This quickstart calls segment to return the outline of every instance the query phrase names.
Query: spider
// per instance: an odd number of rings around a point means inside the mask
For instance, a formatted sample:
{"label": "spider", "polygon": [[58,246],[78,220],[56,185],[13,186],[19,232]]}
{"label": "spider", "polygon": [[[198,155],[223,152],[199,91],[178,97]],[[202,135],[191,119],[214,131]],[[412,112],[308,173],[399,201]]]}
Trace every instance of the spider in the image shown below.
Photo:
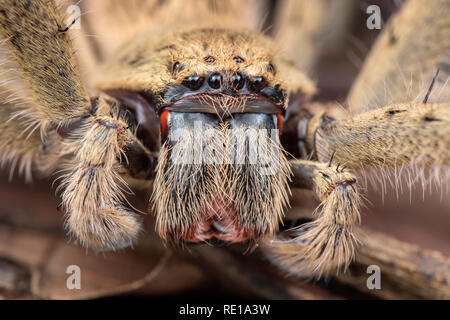
{"label": "spider", "polygon": [[[429,103],[431,87],[422,103],[410,97],[418,93],[417,86],[444,58],[449,49],[449,1],[435,1],[423,9],[417,0],[408,1],[381,35],[352,89],[348,99],[350,111],[340,118],[331,116],[338,104],[312,104],[312,98],[316,91],[314,82],[298,67],[302,49],[285,27],[296,30],[295,8],[303,2],[284,1],[295,9],[282,11],[288,16],[278,21],[281,34],[287,37],[293,50],[283,51],[278,42],[248,26],[262,9],[264,1],[228,2],[197,1],[192,8],[181,1],[87,1],[83,4],[93,18],[77,17],[67,25],[62,6],[53,1],[37,0],[1,0],[0,5],[0,30],[7,51],[2,54],[3,71],[11,76],[2,85],[0,116],[0,160],[11,165],[11,173],[17,167],[29,180],[32,172],[48,175],[57,173],[67,231],[83,245],[100,250],[118,249],[131,246],[141,230],[141,220],[129,203],[130,187],[145,188],[152,191],[148,209],[156,214],[156,231],[165,242],[178,246],[208,242],[247,243],[261,248],[271,260],[281,268],[297,274],[318,276],[347,267],[357,248],[361,200],[355,170],[404,166],[440,168],[450,163],[450,107],[448,103]],[[287,232],[279,231],[289,200],[290,188],[311,189],[321,201],[314,220],[297,226]],[[73,37],[71,28],[78,18],[88,30],[101,31],[103,38]],[[379,104],[379,94],[388,87],[391,103]],[[100,70],[90,75],[88,61],[101,62]],[[408,71],[411,75],[408,93],[402,85]],[[75,52],[72,44],[84,42],[88,48]],[[78,60],[86,71],[83,83]],[[420,77],[416,77],[418,68],[422,68]],[[407,23],[412,15],[415,23]]]}

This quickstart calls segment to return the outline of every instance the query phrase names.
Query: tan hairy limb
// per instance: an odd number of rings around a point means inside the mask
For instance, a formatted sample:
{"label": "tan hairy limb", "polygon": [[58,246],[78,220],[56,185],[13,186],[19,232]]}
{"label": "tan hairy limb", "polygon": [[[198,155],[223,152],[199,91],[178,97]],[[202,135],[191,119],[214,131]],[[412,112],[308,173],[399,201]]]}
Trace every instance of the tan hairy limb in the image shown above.
{"label": "tan hairy limb", "polygon": [[[387,23],[366,60],[363,67],[354,84],[348,97],[349,108],[354,114],[390,104],[412,101],[422,101],[437,69],[441,63],[448,64],[450,57],[450,0],[440,0],[424,2],[420,0],[410,0],[405,2],[400,11]],[[442,85],[436,85],[431,101],[448,102],[450,98],[450,87],[446,84],[448,73],[441,72]]]}
{"label": "tan hairy limb", "polygon": [[43,121],[61,122],[88,112],[90,108],[90,104],[86,90],[82,84],[71,43],[69,34],[64,31],[65,23],[57,7],[53,1],[33,0],[0,1],[0,33],[5,39],[9,50],[36,105],[36,109]]}
{"label": "tan hairy limb", "polygon": [[292,186],[313,190],[318,198],[322,201],[316,212],[317,218],[313,221],[302,225],[289,231],[291,234],[289,239],[266,240],[262,245],[263,250],[273,262],[289,273],[302,276],[314,276],[319,277],[324,274],[337,270],[343,266],[345,270],[353,258],[358,241],[355,232],[355,225],[359,223],[360,217],[359,210],[361,201],[355,184],[357,179],[353,175],[342,167],[325,163],[320,163],[304,160],[291,161],[291,167],[293,174]]}
{"label": "tan hairy limb", "polygon": [[[59,10],[53,1],[29,1],[25,0],[11,1],[0,1],[0,31],[6,39],[8,48],[20,71],[26,87],[31,93],[35,107],[35,121],[45,128],[55,128],[63,131],[74,121],[80,121],[80,126],[59,144],[59,150],[54,153],[73,154],[66,167],[67,173],[63,178],[61,185],[63,205],[67,209],[66,228],[84,245],[100,249],[113,249],[130,245],[140,231],[140,224],[134,215],[122,206],[124,199],[117,167],[118,158],[126,145],[130,133],[125,122],[112,116],[110,105],[102,98],[91,104],[80,78],[70,40]],[[122,188],[127,188],[124,182]]]}
{"label": "tan hairy limb", "polygon": [[339,120],[318,125],[313,138],[315,151],[319,161],[328,161],[334,153],[334,161],[354,169],[390,167],[406,164],[419,165],[448,165],[450,161],[450,105],[444,104],[405,103],[384,107],[346,119]]}
{"label": "tan hairy limb", "polygon": [[74,152],[75,156],[70,164],[68,169],[69,173],[64,176],[63,182],[59,187],[63,189],[62,196],[63,204],[67,211],[66,226],[70,233],[84,245],[98,249],[115,249],[130,246],[138,235],[141,227],[136,215],[122,205],[125,200],[124,192],[128,190],[126,183],[120,178],[118,171],[118,158],[123,156],[124,148],[129,141],[130,133],[125,122],[119,118],[115,118],[110,115],[110,106],[100,97],[95,116],[89,118],[81,129],[78,139],[69,143],[68,148],[75,148]]}
{"label": "tan hairy limb", "polygon": [[60,138],[54,134],[46,134],[43,142],[39,130],[34,130],[36,123],[35,118],[28,113],[26,108],[24,113],[18,112],[17,106],[13,104],[0,104],[0,168],[9,167],[11,180],[16,170],[19,174],[24,176],[27,182],[32,181],[32,173],[37,171],[44,174],[49,174],[57,168],[60,157],[59,149],[58,147]]}

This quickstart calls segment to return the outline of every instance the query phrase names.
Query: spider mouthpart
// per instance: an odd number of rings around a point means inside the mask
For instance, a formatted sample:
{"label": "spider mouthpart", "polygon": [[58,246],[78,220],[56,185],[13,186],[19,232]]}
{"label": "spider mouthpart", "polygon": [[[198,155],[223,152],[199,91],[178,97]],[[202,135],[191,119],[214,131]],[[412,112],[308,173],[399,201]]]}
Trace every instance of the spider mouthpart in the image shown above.
{"label": "spider mouthpart", "polygon": [[257,240],[264,236],[272,236],[277,230],[284,209],[288,202],[288,181],[291,174],[289,165],[279,140],[280,114],[244,113],[237,113],[230,117],[221,118],[214,114],[201,112],[168,112],[164,110],[160,115],[166,117],[161,121],[168,130],[167,138],[163,141],[157,167],[152,198],[157,218],[157,230],[162,239],[169,243],[196,243],[220,240],[229,243],[238,243]]}

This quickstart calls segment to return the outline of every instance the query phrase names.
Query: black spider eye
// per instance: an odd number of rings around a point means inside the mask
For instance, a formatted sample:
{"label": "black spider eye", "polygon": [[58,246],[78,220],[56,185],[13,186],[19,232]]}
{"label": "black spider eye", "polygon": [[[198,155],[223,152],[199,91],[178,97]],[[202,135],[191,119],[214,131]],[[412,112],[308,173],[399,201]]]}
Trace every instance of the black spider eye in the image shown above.
{"label": "black spider eye", "polygon": [[181,68],[181,64],[179,62],[175,62],[172,67],[172,71],[174,72],[179,70]]}
{"label": "black spider eye", "polygon": [[200,76],[196,75],[192,76],[190,76],[184,79],[182,84],[192,90],[198,90],[202,85],[204,81],[204,78]]}
{"label": "black spider eye", "polygon": [[221,85],[222,79],[221,75],[217,73],[214,73],[209,77],[208,82],[209,86],[214,89],[219,89]]}
{"label": "black spider eye", "polygon": [[236,56],[232,59],[237,63],[241,63],[245,60],[243,58],[239,56]]}
{"label": "black spider eye", "polygon": [[238,90],[242,89],[244,85],[245,80],[243,76],[239,73],[236,73],[231,76],[231,84],[233,89]]}
{"label": "black spider eye", "polygon": [[211,56],[209,56],[204,59],[204,60],[209,63],[211,63],[215,62],[215,58]]}
{"label": "black spider eye", "polygon": [[255,78],[254,76],[250,84],[250,89],[258,92],[264,88],[266,84],[265,78],[261,76],[256,76]]}

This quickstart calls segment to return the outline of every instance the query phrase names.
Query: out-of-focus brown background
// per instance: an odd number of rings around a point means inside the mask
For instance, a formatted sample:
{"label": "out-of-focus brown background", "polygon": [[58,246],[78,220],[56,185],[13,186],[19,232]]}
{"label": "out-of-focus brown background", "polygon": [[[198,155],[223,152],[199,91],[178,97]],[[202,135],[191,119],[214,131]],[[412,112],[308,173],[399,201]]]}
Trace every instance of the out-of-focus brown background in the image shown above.
{"label": "out-of-focus brown background", "polygon": [[[0,297],[7,299],[74,298],[98,298],[112,296],[130,297],[187,298],[210,299],[228,297],[257,298],[341,299],[352,298],[391,298],[416,297],[402,292],[402,288],[389,288],[393,293],[383,295],[366,289],[363,283],[356,284],[347,278],[333,277],[315,282],[306,282],[294,277],[286,277],[267,262],[257,251],[244,253],[245,249],[239,247],[198,249],[169,252],[154,233],[151,213],[145,218],[146,230],[134,248],[114,252],[98,253],[81,247],[68,238],[63,229],[63,213],[57,210],[59,200],[51,186],[53,179],[36,179],[32,185],[25,184],[22,177],[15,176],[10,183],[5,169],[0,177]],[[388,235],[421,248],[439,251],[450,257],[450,199],[448,190],[424,190],[418,185],[410,191],[407,187],[397,195],[397,189],[388,185],[383,195],[380,185],[367,184],[364,191],[367,199],[362,218],[362,226]],[[343,101],[371,45],[380,31],[367,29],[365,25],[367,16],[365,9],[368,3],[356,1],[359,8],[351,19],[346,41],[322,54],[318,59],[312,75],[318,82],[320,93],[317,99],[322,101],[331,100]],[[317,203],[310,192],[295,191],[292,208],[287,216],[296,216],[298,212],[312,211]],[[69,265],[78,265],[81,270],[81,290],[69,290],[66,286],[67,277],[66,270]],[[398,9],[401,1],[380,1],[369,1],[380,6],[385,20]],[[138,193],[135,200],[139,208],[146,208],[146,195]],[[355,271],[350,269],[350,279]]]}

